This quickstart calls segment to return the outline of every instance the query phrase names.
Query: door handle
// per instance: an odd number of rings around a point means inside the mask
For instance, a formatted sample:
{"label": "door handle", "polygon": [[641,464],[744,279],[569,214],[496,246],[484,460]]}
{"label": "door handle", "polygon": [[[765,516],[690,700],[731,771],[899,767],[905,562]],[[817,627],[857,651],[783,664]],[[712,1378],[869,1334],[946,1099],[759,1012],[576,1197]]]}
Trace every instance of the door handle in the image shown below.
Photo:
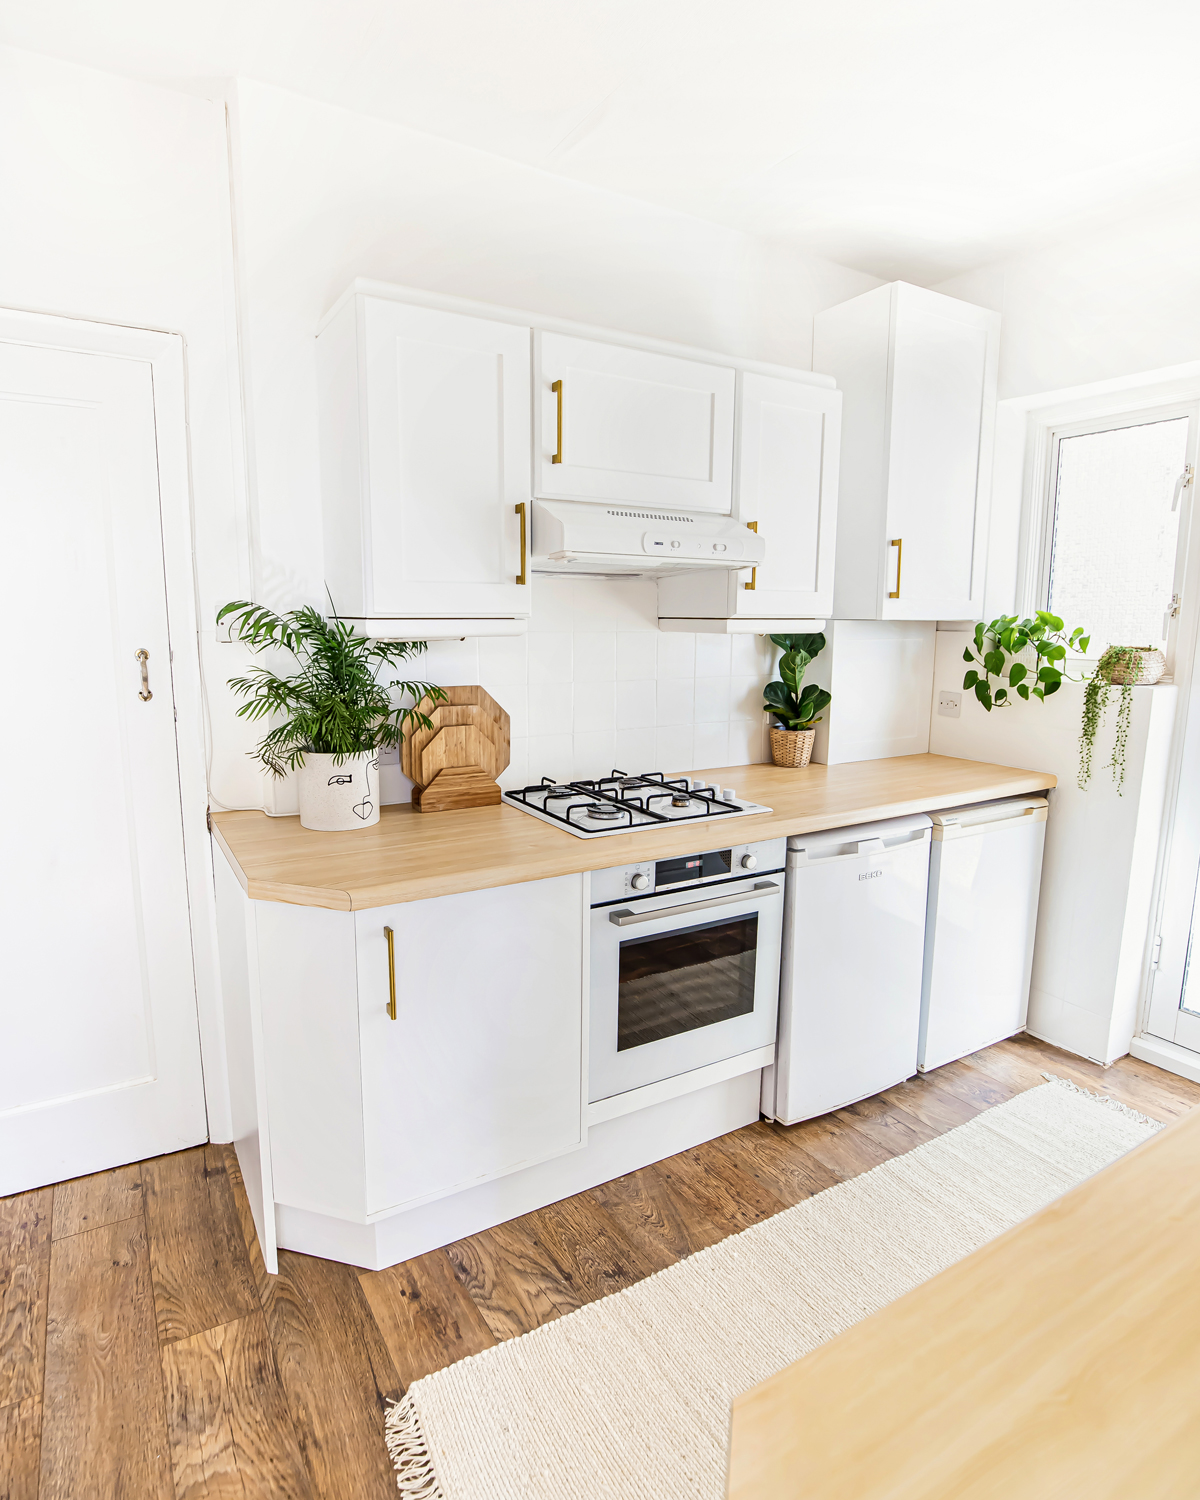
{"label": "door handle", "polygon": [[389,1018],[394,1021],[397,1019],[394,944],[394,930],[389,926],[385,926],[383,930],[386,938],[388,954],[389,984],[389,1000],[386,1008]]}
{"label": "door handle", "polygon": [[[748,590],[756,590],[757,567],[755,566],[752,571],[752,576],[750,581],[745,583],[743,587]],[[747,529],[757,534],[758,522],[746,522]]]}
{"label": "door handle", "polygon": [[140,663],[141,681],[142,685],[138,695],[142,701],[151,701],[153,694],[149,687],[148,670],[149,652],[144,648],[140,648],[135,654],[135,659]]}
{"label": "door handle", "polygon": [[902,554],[902,539],[898,538],[890,541],[889,545],[897,549],[897,562],[896,587],[894,591],[889,592],[888,597],[892,599],[900,598]]}
{"label": "door handle", "polygon": [[615,925],[624,926],[638,924],[726,905],[743,902],[756,895],[779,894],[781,887],[773,881],[755,882],[753,890],[669,907],[650,912],[634,912],[628,909],[611,912],[608,919]]}
{"label": "door handle", "polygon": [[551,388],[556,397],[557,424],[556,443],[556,450],[551,459],[552,464],[561,464],[563,460],[563,384],[561,379],[553,382]]}
{"label": "door handle", "polygon": [[527,544],[527,526],[526,505],[523,501],[515,506],[515,513],[520,517],[520,571],[515,580],[518,585],[525,585],[527,581],[526,572]]}

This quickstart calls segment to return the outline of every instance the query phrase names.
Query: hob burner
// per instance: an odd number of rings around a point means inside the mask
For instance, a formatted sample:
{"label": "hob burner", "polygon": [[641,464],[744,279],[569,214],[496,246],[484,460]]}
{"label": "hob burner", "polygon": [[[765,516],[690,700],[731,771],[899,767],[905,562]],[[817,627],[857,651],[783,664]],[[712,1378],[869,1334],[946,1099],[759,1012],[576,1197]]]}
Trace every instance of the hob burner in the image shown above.
{"label": "hob burner", "polygon": [[609,776],[560,783],[547,776],[538,784],[503,792],[503,801],[580,838],[591,838],[663,828],[677,828],[686,823],[705,822],[771,811],[755,803],[739,798],[732,789],[702,784],[686,776],[666,777],[661,771],[635,777],[620,769],[614,769]]}
{"label": "hob burner", "polygon": [[624,815],[624,811],[620,806],[613,804],[595,803],[583,805],[583,810],[589,817],[599,819],[614,819]]}

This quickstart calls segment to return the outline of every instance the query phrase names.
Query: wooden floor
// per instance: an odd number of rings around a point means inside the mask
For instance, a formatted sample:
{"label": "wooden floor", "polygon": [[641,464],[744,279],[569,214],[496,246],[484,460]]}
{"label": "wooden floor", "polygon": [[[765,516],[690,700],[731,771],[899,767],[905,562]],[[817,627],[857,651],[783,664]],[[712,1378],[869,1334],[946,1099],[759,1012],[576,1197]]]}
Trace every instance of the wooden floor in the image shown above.
{"label": "wooden floor", "polygon": [[210,1145],[0,1200],[0,1500],[289,1500],[389,1500],[397,1491],[382,1437],[386,1404],[422,1375],[571,1311],[964,1122],[1055,1072],[1167,1121],[1200,1102],[1200,1087],[1128,1057],[1107,1070],[1021,1037],[822,1119],[786,1130],[763,1122],[385,1272],[367,1272],[283,1250],[277,1279],[265,1274],[233,1153]]}

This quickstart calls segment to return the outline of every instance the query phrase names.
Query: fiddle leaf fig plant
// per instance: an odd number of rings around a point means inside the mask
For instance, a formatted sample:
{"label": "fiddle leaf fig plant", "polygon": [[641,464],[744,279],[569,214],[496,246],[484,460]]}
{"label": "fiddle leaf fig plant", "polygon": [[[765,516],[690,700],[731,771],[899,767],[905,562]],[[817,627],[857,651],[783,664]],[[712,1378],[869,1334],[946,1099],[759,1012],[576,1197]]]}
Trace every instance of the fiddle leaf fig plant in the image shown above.
{"label": "fiddle leaf fig plant", "polygon": [[[273,648],[291,653],[299,669],[286,677],[258,665],[244,676],[229,679],[230,689],[247,700],[236,712],[254,722],[270,716],[283,719],[266,732],[253,753],[266,770],[279,778],[303,764],[305,752],[334,755],[336,765],[351,757],[401,743],[406,723],[431,728],[430,718],[415,706],[427,697],[435,703],[448,697],[441,688],[426,682],[397,679],[379,681],[379,671],[427,651],[426,641],[381,641],[363,635],[337,617],[328,620],[312,606],[281,614],[245,600],[228,603],[217,615],[218,624],[231,617],[230,638],[246,643],[255,654]],[[393,693],[412,698],[410,706],[394,706]]]}
{"label": "fiddle leaf fig plant", "polygon": [[781,727],[790,730],[808,730],[820,722],[823,711],[831,701],[831,693],[813,684],[802,686],[805,670],[826,644],[826,637],[820,633],[771,635],[770,639],[782,652],[778,665],[779,679],[768,683],[764,689],[764,710],[775,715]]}
{"label": "fiddle leaf fig plant", "polygon": [[[1085,654],[1091,641],[1080,626],[1068,633],[1061,617],[1039,609],[1032,618],[1000,617],[988,624],[976,623],[973,642],[964,651],[964,660],[972,666],[963,679],[963,690],[971,690],[986,710],[1011,705],[1013,693],[1027,702],[1031,696],[1042,701],[1059,690],[1063,680],[1085,680],[1086,673],[1074,679],[1061,665],[1071,653]],[[1027,659],[1032,651],[1033,661]]]}

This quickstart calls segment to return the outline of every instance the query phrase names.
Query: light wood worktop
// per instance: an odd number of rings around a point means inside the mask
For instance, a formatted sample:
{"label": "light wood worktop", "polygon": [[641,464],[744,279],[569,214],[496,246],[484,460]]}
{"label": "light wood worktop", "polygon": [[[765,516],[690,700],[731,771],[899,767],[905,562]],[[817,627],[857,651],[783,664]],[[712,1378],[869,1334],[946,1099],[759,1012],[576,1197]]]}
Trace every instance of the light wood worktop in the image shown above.
{"label": "light wood worktop", "polygon": [[[422,815],[402,805],[383,807],[378,826],[344,833],[323,833],[302,829],[298,817],[273,818],[255,810],[214,813],[213,831],[250,898],[344,910],[354,910],[669,857],[713,845],[713,831],[698,824],[583,840],[508,805]],[[743,843],[1048,789],[1057,785],[1053,775],[928,754],[794,770],[762,764],[689,772],[773,809],[771,813],[722,821],[718,842]]]}
{"label": "light wood worktop", "polygon": [[1182,1500],[1200,1493],[1200,1424],[1195,1406],[1200,1385],[1200,1108],[1028,1220],[735,1400],[733,1411],[728,1500],[1134,1500]]}

